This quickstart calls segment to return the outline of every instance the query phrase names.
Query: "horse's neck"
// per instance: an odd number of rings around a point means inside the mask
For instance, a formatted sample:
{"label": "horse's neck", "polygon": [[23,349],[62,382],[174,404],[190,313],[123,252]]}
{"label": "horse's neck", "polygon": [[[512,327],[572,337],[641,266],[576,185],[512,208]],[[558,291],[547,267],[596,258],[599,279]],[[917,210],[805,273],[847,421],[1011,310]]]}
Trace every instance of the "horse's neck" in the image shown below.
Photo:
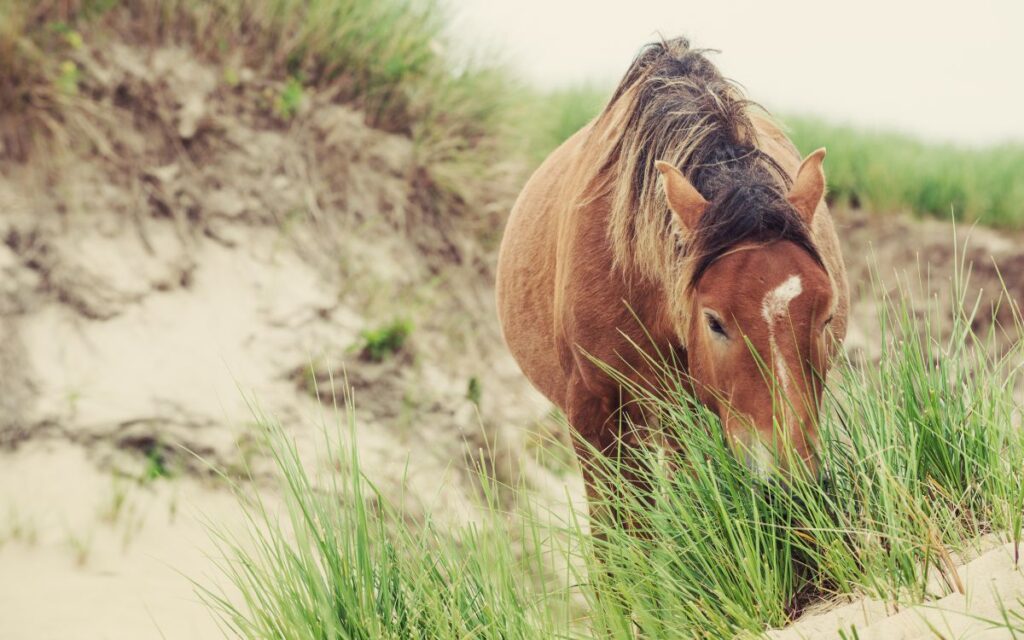
{"label": "horse's neck", "polygon": [[[579,269],[575,274],[593,282],[601,282],[599,288],[604,304],[620,306],[622,320],[631,321],[635,319],[646,331],[647,336],[634,336],[645,343],[649,338],[662,346],[675,342],[675,324],[668,312],[667,296],[671,295],[672,288],[643,274],[631,261],[616,261],[608,229],[610,213],[610,202],[614,194],[601,188],[601,182],[595,170],[591,175],[596,193],[582,198],[575,212],[573,225],[569,231],[574,243],[574,261]],[[589,304],[596,304],[592,299]]]}

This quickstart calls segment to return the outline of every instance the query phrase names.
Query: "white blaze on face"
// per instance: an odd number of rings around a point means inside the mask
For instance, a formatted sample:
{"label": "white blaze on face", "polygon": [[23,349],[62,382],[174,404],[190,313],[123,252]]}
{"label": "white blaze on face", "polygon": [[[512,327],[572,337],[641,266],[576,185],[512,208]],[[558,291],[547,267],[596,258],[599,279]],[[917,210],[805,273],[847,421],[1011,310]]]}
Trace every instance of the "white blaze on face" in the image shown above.
{"label": "white blaze on face", "polygon": [[768,326],[769,343],[776,376],[784,392],[788,393],[789,387],[789,372],[778,346],[775,335],[775,326],[778,319],[789,315],[789,305],[802,291],[802,283],[799,275],[791,275],[788,279],[766,294],[762,304],[762,315]]}

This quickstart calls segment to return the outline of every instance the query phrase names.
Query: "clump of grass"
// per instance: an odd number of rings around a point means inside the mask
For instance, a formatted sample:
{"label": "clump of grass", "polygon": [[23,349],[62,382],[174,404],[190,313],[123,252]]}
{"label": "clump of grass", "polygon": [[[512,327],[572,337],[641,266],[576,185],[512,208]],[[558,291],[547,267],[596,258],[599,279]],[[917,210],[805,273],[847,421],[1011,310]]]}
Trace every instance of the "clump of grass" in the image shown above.
{"label": "clump of grass", "polygon": [[592,84],[581,84],[551,91],[533,94],[529,97],[530,123],[527,139],[527,153],[533,162],[538,164],[551,152],[594,118],[603,108],[611,96],[611,90]]}
{"label": "clump of grass", "polygon": [[158,443],[154,443],[145,450],[145,460],[141,480],[144,482],[151,482],[160,479],[170,478],[173,474],[169,464],[166,450],[164,446]]}
{"label": "clump of grass", "polygon": [[297,78],[293,76],[288,79],[285,86],[279,94],[275,103],[275,111],[279,117],[286,120],[290,119],[298,113],[304,95],[302,82]]}
{"label": "clump of grass", "polygon": [[804,154],[825,145],[829,152],[826,164],[829,191],[833,200],[874,211],[886,212],[903,210],[948,219],[953,215],[959,220],[976,221],[992,226],[1021,228],[1024,224],[1024,145],[1008,144],[975,149],[946,144],[926,143],[911,136],[829,124],[819,119],[806,117],[784,117],[794,143]]}
{"label": "clump of grass", "polygon": [[360,357],[366,361],[375,362],[380,362],[402,351],[412,331],[412,324],[408,319],[399,318],[376,328],[364,330],[360,335],[361,343],[359,347]]}
{"label": "clump of grass", "polygon": [[[830,199],[835,203],[884,213],[897,211],[983,223],[994,227],[1024,228],[1024,144],[1007,144],[977,148],[925,142],[911,136],[850,126],[839,126],[814,117],[784,116],[782,120],[795,144],[805,154],[824,145],[829,150],[826,169]],[[591,84],[539,94],[532,98],[534,112],[528,140],[529,156],[537,163],[599,113],[611,92]]]}
{"label": "clump of grass", "polygon": [[421,165],[434,181],[443,182],[448,191],[462,186],[464,176],[480,174],[495,154],[510,94],[497,89],[510,85],[509,78],[495,66],[457,58],[447,52],[445,31],[447,16],[440,0],[244,0],[232,3],[183,0],[155,3],[144,0],[78,0],[56,3],[37,3],[32,0],[0,0],[0,109],[4,146],[27,158],[34,139],[59,132],[73,115],[68,97],[78,93],[85,72],[68,53],[83,45],[82,33],[88,33],[90,45],[117,39],[191,47],[201,58],[226,65],[225,78],[238,80],[234,70],[240,63],[271,79],[287,83],[273,106],[284,120],[296,113],[305,85],[365,111],[369,125],[412,136],[422,151]]}
{"label": "clump of grass", "polygon": [[72,554],[77,566],[81,567],[86,565],[92,552],[93,539],[94,531],[90,529],[86,531],[76,531],[69,526],[66,530],[66,542]]}
{"label": "clump of grass", "polygon": [[621,480],[613,460],[602,467],[609,502],[604,509],[620,513],[627,523],[598,521],[600,562],[590,565],[597,593],[614,593],[622,611],[608,612],[597,599],[592,602],[599,629],[614,637],[626,633],[623,611],[649,637],[724,637],[786,625],[807,603],[844,594],[866,594],[896,603],[916,603],[963,589],[952,558],[984,533],[1001,532],[1020,547],[1024,512],[1024,434],[1016,424],[1020,413],[1013,394],[1020,385],[1020,348],[1001,356],[992,341],[975,337],[970,328],[975,317],[961,290],[948,338],[897,300],[887,301],[876,334],[886,347],[880,362],[871,366],[842,362],[830,386],[820,427],[823,483],[805,474],[764,480],[755,476],[730,452],[715,416],[691,402],[683,385],[668,399],[646,398],[681,453],[672,466],[650,453],[642,458],[639,474],[657,497],[654,501]]}
{"label": "clump of grass", "polygon": [[469,526],[457,532],[442,532],[431,522],[412,528],[398,509],[382,496],[362,472],[351,437],[342,426],[324,431],[334,461],[316,474],[307,471],[293,442],[279,426],[263,418],[266,452],[277,465],[283,504],[275,509],[253,489],[237,486],[249,524],[244,535],[214,530],[215,539],[224,553],[219,567],[230,582],[241,589],[242,601],[236,603],[219,591],[199,586],[200,594],[214,609],[232,635],[245,638],[427,638],[450,639],[475,638],[530,639],[552,636],[562,626],[546,598],[531,597],[526,587],[532,567],[515,560],[508,535],[497,514],[480,526]]}
{"label": "clump of grass", "polygon": [[[750,635],[787,624],[809,603],[842,595],[870,595],[901,604],[922,602],[964,589],[952,559],[981,535],[996,532],[1020,546],[1024,516],[1024,439],[1014,394],[1020,383],[1021,347],[1003,355],[971,331],[974,309],[958,287],[950,328],[942,332],[893,298],[883,305],[876,334],[885,346],[880,362],[868,365],[842,360],[830,384],[820,424],[820,455],[825,483],[798,472],[785,479],[752,475],[724,440],[716,417],[693,403],[681,383],[669,397],[641,397],[679,448],[675,457],[645,451],[636,463],[650,494],[622,481],[616,459],[605,459],[596,474],[604,481],[606,501],[596,512],[620,514],[618,519],[591,518],[589,530],[573,519],[561,520],[534,504],[511,520],[492,499],[480,511],[489,525],[444,533],[431,523],[413,525],[362,477],[355,449],[347,449],[328,477],[311,477],[279,427],[272,427],[269,450],[280,472],[287,525],[256,496],[246,495],[254,543],[221,537],[226,552],[225,574],[244,596],[244,607],[206,593],[238,637],[498,637],[717,638]],[[570,568],[557,585],[539,579],[554,562]],[[585,618],[570,614],[574,594],[587,602]],[[513,490],[521,502],[530,503],[529,492]]]}

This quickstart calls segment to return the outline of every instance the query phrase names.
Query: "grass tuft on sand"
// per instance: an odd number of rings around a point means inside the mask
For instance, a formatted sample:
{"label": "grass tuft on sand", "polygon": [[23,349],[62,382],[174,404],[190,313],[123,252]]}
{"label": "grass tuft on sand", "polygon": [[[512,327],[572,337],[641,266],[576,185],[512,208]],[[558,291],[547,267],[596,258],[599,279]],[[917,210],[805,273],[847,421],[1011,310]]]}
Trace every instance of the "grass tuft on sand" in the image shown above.
{"label": "grass tuft on sand", "polygon": [[[885,348],[879,362],[859,363],[843,357],[830,379],[820,427],[823,482],[799,473],[787,478],[754,476],[724,441],[717,418],[691,401],[682,383],[668,397],[643,399],[678,446],[678,456],[652,450],[640,458],[640,470],[656,499],[621,481],[613,458],[601,469],[607,500],[600,510],[620,513],[619,520],[585,519],[534,504],[529,490],[497,486],[485,472],[478,521],[453,531],[440,529],[431,521],[412,523],[363,474],[351,440],[353,423],[327,429],[331,465],[308,472],[285,429],[266,420],[267,450],[276,464],[283,510],[268,510],[256,484],[239,487],[252,524],[246,536],[220,534],[224,576],[242,596],[240,601],[205,590],[206,598],[237,637],[477,638],[700,638],[753,637],[788,623],[809,605],[864,594],[902,605],[931,602],[964,588],[955,567],[983,535],[995,535],[1020,547],[1024,519],[1024,438],[1015,394],[1021,386],[1021,343],[1000,354],[993,340],[975,335],[970,327],[978,311],[957,285],[948,317],[920,318],[893,296],[880,306],[877,334]],[[510,514],[496,496],[511,489],[516,507]],[[1008,614],[1004,628],[1024,631]],[[1020,316],[1008,330],[1021,334]]]}
{"label": "grass tuft on sand", "polygon": [[236,2],[193,0],[69,0],[39,3],[34,0],[0,0],[0,141],[6,156],[25,161],[43,146],[48,152],[96,142],[80,132],[108,97],[95,77],[96,52],[115,42],[141,47],[173,46],[186,48],[208,63],[222,67],[221,79],[229,87],[237,87],[242,69],[251,71],[260,82],[281,85],[271,111],[286,123],[295,117],[306,89],[314,89],[323,97],[362,110],[369,126],[409,136],[415,142],[417,164],[409,174],[423,198],[448,211],[484,192],[496,190],[489,183],[513,146],[507,131],[511,103],[517,94],[510,76],[490,58],[452,54],[446,29],[448,15],[441,0],[240,0]]}

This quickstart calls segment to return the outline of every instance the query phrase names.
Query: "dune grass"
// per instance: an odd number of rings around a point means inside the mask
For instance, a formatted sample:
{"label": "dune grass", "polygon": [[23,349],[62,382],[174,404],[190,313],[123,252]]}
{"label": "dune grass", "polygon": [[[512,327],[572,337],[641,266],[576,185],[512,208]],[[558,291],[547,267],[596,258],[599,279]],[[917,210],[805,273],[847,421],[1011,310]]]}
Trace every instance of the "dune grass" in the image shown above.
{"label": "dune grass", "polygon": [[451,639],[478,638],[529,639],[554,636],[562,623],[555,602],[559,594],[527,589],[544,557],[516,558],[514,539],[492,493],[496,485],[485,481],[480,523],[454,531],[444,530],[429,519],[416,525],[407,521],[399,505],[388,501],[363,474],[353,441],[353,416],[349,411],[347,420],[323,430],[328,455],[321,471],[308,472],[294,443],[281,426],[263,416],[266,451],[275,463],[283,505],[270,506],[251,485],[237,486],[249,525],[244,535],[213,529],[215,539],[225,558],[218,563],[223,575],[241,594],[241,600],[225,596],[223,591],[197,583],[199,593],[216,612],[231,635],[241,638],[335,638],[384,639],[426,638]]}
{"label": "dune grass", "polygon": [[809,603],[865,594],[902,604],[926,602],[963,589],[954,560],[984,534],[995,533],[1020,546],[1024,512],[1024,432],[1019,427],[1020,341],[1004,354],[970,330],[976,311],[959,286],[951,316],[921,319],[895,298],[882,305],[876,333],[885,347],[878,363],[839,362],[828,386],[820,428],[823,482],[799,473],[787,478],[754,476],[724,441],[716,418],[690,401],[682,384],[667,398],[645,398],[678,445],[678,456],[667,458],[652,449],[639,464],[656,500],[622,482],[614,460],[606,460],[601,473],[609,503],[623,518],[590,522],[534,504],[528,490],[513,487],[515,513],[503,512],[497,485],[484,473],[478,522],[455,530],[442,530],[431,521],[412,523],[363,476],[346,427],[330,429],[330,464],[324,473],[307,471],[284,429],[270,424],[267,450],[277,465],[283,509],[268,509],[254,486],[240,488],[251,522],[249,536],[220,535],[224,575],[244,595],[241,601],[205,593],[237,638],[350,638],[698,638],[753,637],[790,622]]}
{"label": "dune grass", "polygon": [[[262,82],[281,82],[283,93],[299,94],[305,86],[362,110],[371,126],[408,135],[416,141],[422,166],[441,175],[455,163],[463,173],[479,176],[505,139],[501,134],[513,90],[500,67],[487,61],[465,59],[448,52],[447,13],[441,0],[241,0],[233,2],[194,0],[73,0],[39,3],[34,0],[0,0],[0,129],[6,149],[21,160],[27,158],[38,143],[55,138],[82,113],[67,97],[73,93],[98,99],[100,90],[91,75],[91,60],[81,52],[116,41],[153,46],[170,45],[187,47],[212,64],[220,66],[229,85],[243,67],[255,71]],[[62,136],[62,145],[75,136]]]}
{"label": "dune grass", "polygon": [[880,212],[907,210],[924,215],[982,223],[989,226],[1016,228],[1024,227],[1024,146],[1012,144],[975,149],[923,142],[910,136],[846,126],[835,126],[816,118],[802,117],[785,117],[789,133],[799,149],[805,153],[825,145],[829,151],[827,162],[829,192],[834,201]]}
{"label": "dune grass", "polygon": [[[610,585],[647,637],[729,637],[740,631],[754,633],[786,624],[805,604],[846,594],[866,594],[892,602],[917,603],[963,589],[953,558],[984,533],[1005,532],[1019,547],[1024,509],[1024,434],[1014,393],[1020,386],[1019,348],[1004,356],[993,356],[995,346],[971,333],[970,301],[959,299],[948,338],[942,339],[927,319],[923,322],[895,300],[883,309],[877,332],[885,348],[877,365],[842,363],[830,385],[821,424],[823,482],[799,475],[789,479],[758,479],[727,450],[713,416],[691,409],[681,388],[676,401],[652,401],[682,446],[677,469],[649,461],[645,473],[660,497],[653,506],[609,476],[645,535],[645,544],[634,543],[620,526],[606,529]],[[619,613],[605,625],[624,638]]]}
{"label": "dune grass", "polygon": [[[819,118],[782,114],[780,118],[798,149],[805,154],[823,146],[829,150],[826,165],[830,200],[836,204],[856,207],[879,213],[906,212],[948,220],[953,219],[1006,228],[1024,228],[1024,145],[1010,143],[991,147],[973,148],[925,142],[908,135],[848,126],[837,126]],[[540,160],[597,114],[610,96],[610,90],[591,85],[579,85],[538,97],[542,125],[533,132],[531,156]]]}
{"label": "dune grass", "polygon": [[[237,2],[114,0],[74,0],[40,3],[31,0],[0,0],[0,143],[11,157],[26,159],[41,141],[56,139],[58,147],[90,136],[80,135],[84,100],[93,97],[95,86],[80,51],[113,40],[186,46],[223,69],[225,77],[235,77],[243,65],[283,84],[292,94],[310,86],[363,110],[370,125],[406,134],[416,140],[420,163],[438,188],[434,195],[447,206],[462,192],[494,190],[495,166],[510,162],[520,167],[534,165],[599,111],[610,92],[595,85],[580,85],[546,93],[528,89],[489,55],[470,60],[448,53],[447,12],[441,0],[241,0]],[[921,142],[909,136],[834,126],[813,118],[783,117],[798,147],[805,153],[820,146],[829,147],[828,172],[832,200],[882,212],[901,210],[1010,228],[1024,227],[1024,149],[1019,144],[974,150]],[[519,182],[522,170],[504,172],[500,180]]]}
{"label": "dune grass", "polygon": [[547,155],[597,115],[605,105],[611,94],[596,85],[584,84],[532,95],[528,100],[530,111],[529,120],[531,129],[527,138],[527,153],[532,162],[539,165]]}

